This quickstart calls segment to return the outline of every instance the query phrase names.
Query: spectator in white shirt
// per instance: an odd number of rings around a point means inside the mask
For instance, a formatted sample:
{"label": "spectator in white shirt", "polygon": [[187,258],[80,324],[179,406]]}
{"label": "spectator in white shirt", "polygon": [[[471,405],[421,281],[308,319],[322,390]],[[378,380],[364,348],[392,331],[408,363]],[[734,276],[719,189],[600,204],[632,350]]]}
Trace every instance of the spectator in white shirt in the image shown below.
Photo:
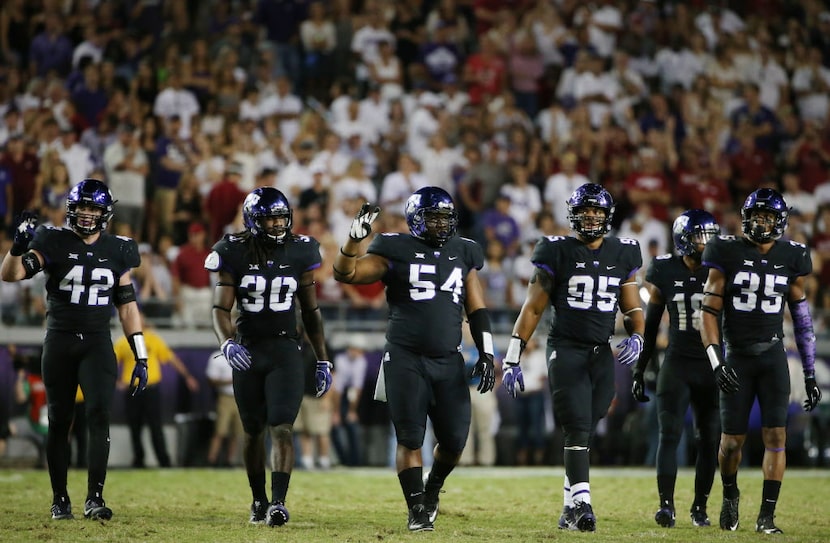
{"label": "spectator in white shirt", "polygon": [[118,212],[114,217],[114,223],[127,223],[136,239],[140,242],[144,221],[144,210],[146,206],[145,188],[146,178],[149,171],[149,165],[146,154],[141,147],[133,126],[128,124],[120,124],[117,130],[118,139],[107,147],[104,153],[104,165],[107,176],[108,185],[114,194],[118,194]]}
{"label": "spectator in white shirt", "polygon": [[439,108],[441,107],[441,102],[438,96],[430,92],[424,92],[419,99],[419,106],[413,113],[408,124],[407,149],[420,164],[425,164],[424,160],[426,151],[431,137],[439,130],[440,124],[438,117]]}
{"label": "spectator in white shirt", "polygon": [[176,114],[181,121],[178,137],[187,140],[190,136],[191,119],[200,112],[200,106],[194,94],[189,90],[183,87],[180,75],[174,70],[168,74],[165,89],[158,94],[154,102],[153,113],[162,120],[167,121]]}
{"label": "spectator in white shirt", "polygon": [[380,197],[380,204],[383,209],[393,208],[397,210],[403,210],[405,202],[412,193],[429,184],[428,179],[420,173],[418,164],[408,153],[402,153],[398,159],[398,169],[386,175],[382,183]]}
{"label": "spectator in white shirt", "polygon": [[303,104],[299,97],[292,93],[291,81],[285,76],[279,76],[276,81],[276,93],[263,99],[260,104],[260,111],[263,117],[275,117],[279,125],[280,132],[284,141],[293,141],[300,131],[299,118],[303,110]]}
{"label": "spectator in white shirt", "polygon": [[61,136],[53,143],[53,147],[58,153],[60,160],[66,165],[69,175],[70,182],[73,187],[89,176],[95,167],[90,150],[77,142],[77,137],[75,131],[71,128],[65,128],[61,130]]}
{"label": "spectator in white shirt", "polygon": [[570,229],[567,201],[575,190],[580,186],[590,181],[587,177],[576,171],[577,161],[577,155],[572,151],[567,151],[561,157],[561,171],[548,178],[545,186],[544,199],[552,213],[557,226],[566,230]]}

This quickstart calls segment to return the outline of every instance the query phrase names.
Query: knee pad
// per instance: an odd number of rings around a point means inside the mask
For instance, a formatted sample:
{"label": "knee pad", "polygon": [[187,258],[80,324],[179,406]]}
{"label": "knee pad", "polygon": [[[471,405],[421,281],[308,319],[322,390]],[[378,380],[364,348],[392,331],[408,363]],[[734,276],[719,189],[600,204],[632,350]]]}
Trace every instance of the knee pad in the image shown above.
{"label": "knee pad", "polygon": [[590,432],[578,430],[563,430],[564,446],[566,447],[588,447],[590,439]]}

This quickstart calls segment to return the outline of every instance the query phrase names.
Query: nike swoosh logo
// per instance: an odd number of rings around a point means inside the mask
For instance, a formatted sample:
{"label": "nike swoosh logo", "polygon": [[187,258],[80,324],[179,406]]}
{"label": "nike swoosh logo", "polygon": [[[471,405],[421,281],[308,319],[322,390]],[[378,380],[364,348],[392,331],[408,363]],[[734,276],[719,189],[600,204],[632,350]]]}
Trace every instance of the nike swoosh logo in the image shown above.
{"label": "nike swoosh logo", "polygon": [[616,268],[616,266],[607,266],[607,270],[611,270]]}
{"label": "nike swoosh logo", "polygon": [[99,258],[98,261],[101,262],[105,262],[109,259],[103,258]]}
{"label": "nike swoosh logo", "polygon": [[290,267],[290,265],[279,265],[280,270],[281,269],[284,269]]}
{"label": "nike swoosh logo", "polygon": [[449,260],[455,260],[459,257],[449,257]]}
{"label": "nike swoosh logo", "polygon": [[773,265],[774,269],[779,269],[785,267],[782,265]]}

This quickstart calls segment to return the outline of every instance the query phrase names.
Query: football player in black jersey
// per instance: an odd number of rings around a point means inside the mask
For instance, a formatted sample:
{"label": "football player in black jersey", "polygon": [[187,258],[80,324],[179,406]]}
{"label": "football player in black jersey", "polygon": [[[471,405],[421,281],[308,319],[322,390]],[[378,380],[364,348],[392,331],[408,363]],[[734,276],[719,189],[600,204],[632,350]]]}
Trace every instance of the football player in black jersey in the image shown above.
{"label": "football player in black jersey", "polygon": [[[433,530],[438,511],[438,495],[446,478],[456,465],[466,443],[471,417],[470,399],[464,360],[460,352],[462,320],[466,314],[479,355],[473,374],[482,376],[478,389],[482,394],[492,390],[495,379],[490,321],[477,271],[483,266],[483,250],[475,241],[456,236],[458,217],[453,200],[447,192],[437,187],[423,187],[409,196],[404,209],[410,234],[385,233],[375,237],[364,255],[360,244],[371,232],[371,224],[378,217],[379,209],[366,203],[353,221],[349,236],[335,260],[334,273],[337,280],[345,283],[364,284],[380,280],[385,283],[389,312],[385,351],[375,397],[388,403],[397,441],[396,465],[400,484],[409,510],[408,528],[412,531]],[[428,416],[432,422],[436,439],[433,465],[427,480],[423,481],[421,450]]]}
{"label": "football player in black jersey", "polygon": [[74,412],[76,391],[79,384],[84,394],[89,435],[87,496],[84,507],[84,517],[107,521],[113,516],[102,495],[106,476],[110,445],[109,431],[111,406],[117,377],[117,364],[110,333],[111,310],[114,305],[136,360],[131,382],[137,384],[133,393],[143,391],[147,381],[147,354],[135,292],[131,282],[130,269],[139,266],[140,260],[137,245],[133,239],[107,234],[105,230],[113,215],[113,198],[105,183],[95,179],[85,179],[71,189],[66,202],[67,226],[36,227],[36,216],[24,212],[15,233],[13,246],[0,268],[0,276],[5,281],[21,281],[43,271],[47,274],[47,331],[43,346],[42,373],[47,395],[49,428],[47,439],[47,460],[53,494],[52,519],[73,519],[67,487],[67,473],[69,457],[69,435]]}
{"label": "football player in black jersey", "polygon": [[654,518],[661,527],[675,526],[674,492],[677,473],[677,449],[682,432],[686,412],[690,403],[693,407],[697,449],[695,479],[695,495],[691,510],[693,526],[710,526],[706,508],[716,469],[719,422],[717,387],[700,338],[700,309],[707,272],[701,263],[701,255],[707,241],[721,232],[714,216],[704,210],[692,209],[681,214],[673,223],[672,232],[676,255],[668,254],[659,256],[652,260],[646,273],[650,296],[646,310],[644,347],[633,373],[632,395],[640,402],[650,401],[645,392],[643,373],[654,352],[657,337],[664,310],[669,309],[669,337],[664,359],[659,370],[657,385],[657,401],[659,436],[656,463],[658,492],[661,504]]}
{"label": "football player in black jersey", "polygon": [[[206,269],[218,273],[212,313],[214,330],[226,358],[233,369],[233,387],[245,434],[243,456],[253,499],[250,522],[280,527],[290,519],[285,502],[294,461],[293,426],[304,392],[304,370],[295,299],[299,301],[303,323],[317,360],[315,382],[317,397],[324,395],[331,385],[331,367],[326,347],[322,318],[317,305],[314,272],[322,264],[318,243],[314,238],[292,234],[292,211],[284,194],[272,187],[260,187],[252,191],[243,202],[243,219],[246,230],[237,234],[227,235],[215,244],[205,263]],[[271,501],[266,493],[264,431],[270,430],[272,442]],[[235,302],[239,311],[235,326],[230,316]]]}
{"label": "football player in black jersey", "polygon": [[783,314],[785,305],[789,306],[797,348],[802,360],[807,398],[804,404],[805,411],[813,411],[822,397],[815,378],[815,339],[812,320],[806,298],[804,277],[812,272],[811,252],[804,244],[780,239],[787,227],[788,208],[782,196],[771,188],[761,188],[750,194],[741,210],[743,236],[718,236],[707,244],[702,257],[703,265],[709,268],[703,299],[701,336],[720,390],[720,413],[722,430],[718,455],[723,486],[723,503],[720,515],[720,528],[735,531],[739,524],[737,472],[742,457],[741,449],[746,437],[750,411],[756,397],[761,411],[762,437],[765,449],[763,460],[764,478],[760,511],[756,523],[756,532],[781,533],[774,522],[774,514],[785,469],[786,425],[790,391],[790,379],[783,337]]}
{"label": "football player in black jersey", "polygon": [[613,355],[609,341],[615,330],[615,321],[618,308],[623,312],[625,327],[630,336],[617,346],[622,348],[617,361],[628,366],[638,358],[643,345],[644,322],[635,273],[643,266],[639,243],[634,239],[605,237],[610,230],[615,206],[611,195],[598,184],[586,183],[576,189],[568,200],[569,220],[576,236],[548,236],[540,239],[531,258],[535,268],[504,359],[503,384],[513,397],[525,386],[519,363],[521,352],[536,328],[548,305],[552,305],[554,315],[546,344],[555,421],[564,431],[564,462],[565,466],[564,507],[559,522],[559,528],[594,532],[597,519],[592,510],[589,477],[589,446],[597,423],[606,414],[615,393]]}

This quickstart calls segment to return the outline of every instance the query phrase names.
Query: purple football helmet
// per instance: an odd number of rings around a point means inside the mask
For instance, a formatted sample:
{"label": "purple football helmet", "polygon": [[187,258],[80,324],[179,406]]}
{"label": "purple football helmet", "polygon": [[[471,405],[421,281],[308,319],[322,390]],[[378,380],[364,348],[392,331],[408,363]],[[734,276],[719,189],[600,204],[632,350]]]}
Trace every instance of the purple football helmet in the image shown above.
{"label": "purple football helmet", "polygon": [[[757,243],[767,243],[779,239],[787,228],[789,211],[786,202],[780,193],[770,188],[761,188],[751,193],[747,198],[741,210],[742,224],[742,231],[749,239]],[[756,212],[767,212],[775,215],[770,229],[767,224],[760,223],[755,216]]]}
{"label": "purple football helmet", "polygon": [[675,219],[672,229],[672,234],[675,247],[678,253],[683,256],[690,256],[699,258],[702,254],[698,250],[698,245],[705,245],[708,240],[720,234],[721,229],[714,216],[705,210],[697,209],[692,209],[684,212]]}
{"label": "purple football helmet", "polygon": [[[284,241],[291,229],[293,218],[293,212],[287,199],[282,192],[272,187],[261,187],[253,190],[245,199],[243,203],[243,222],[246,229],[254,236],[280,242]],[[260,222],[262,218],[278,218],[280,217],[286,218],[285,225],[277,225],[267,228]]]}
{"label": "purple football helmet", "polygon": [[[568,219],[573,230],[586,239],[591,241],[601,238],[610,231],[615,208],[613,199],[609,192],[600,185],[592,183],[586,183],[577,188],[568,200]],[[604,218],[594,217],[586,217],[583,213],[584,209],[589,207],[598,208],[604,210],[605,214]]]}
{"label": "purple football helmet", "polygon": [[[68,226],[78,233],[87,236],[105,230],[113,215],[113,206],[115,201],[107,185],[97,179],[87,178],[71,189],[66,201],[66,211]],[[91,206],[101,210],[102,214],[98,217],[78,210],[79,206]]]}
{"label": "purple football helmet", "polygon": [[458,215],[452,198],[446,191],[438,187],[428,186],[415,191],[408,199],[405,205],[405,217],[412,236],[437,246],[442,246],[456,234],[458,223]]}

